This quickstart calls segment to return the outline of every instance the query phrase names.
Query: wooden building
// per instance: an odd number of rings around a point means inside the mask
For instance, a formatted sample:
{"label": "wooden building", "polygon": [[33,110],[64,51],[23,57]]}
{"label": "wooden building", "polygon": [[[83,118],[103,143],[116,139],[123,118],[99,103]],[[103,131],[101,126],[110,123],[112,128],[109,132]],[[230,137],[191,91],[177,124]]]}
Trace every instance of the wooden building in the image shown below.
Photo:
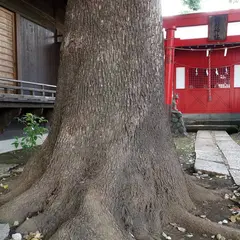
{"label": "wooden building", "polygon": [[0,119],[0,128],[5,125],[15,116],[24,111],[35,111],[42,112],[53,108],[56,90],[61,34],[63,28],[66,0],[0,0]]}
{"label": "wooden building", "polygon": [[[166,94],[166,103],[171,104],[173,94],[179,94],[179,103],[178,108],[187,118],[196,119],[225,119],[227,120],[240,119],[240,27],[240,10],[229,10],[229,11],[206,13],[198,13],[168,17],[164,18],[164,27],[167,33],[165,42],[166,52]],[[183,30],[189,37],[183,36],[178,38],[176,33]],[[194,35],[199,35],[199,31],[203,31],[205,35],[199,37]]]}

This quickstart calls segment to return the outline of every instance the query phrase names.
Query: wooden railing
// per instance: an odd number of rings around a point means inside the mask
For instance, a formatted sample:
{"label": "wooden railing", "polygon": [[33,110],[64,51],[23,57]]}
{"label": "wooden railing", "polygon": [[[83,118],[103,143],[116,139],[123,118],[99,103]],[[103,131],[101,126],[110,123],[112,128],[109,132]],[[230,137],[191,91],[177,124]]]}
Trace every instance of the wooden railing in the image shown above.
{"label": "wooden railing", "polygon": [[48,101],[53,102],[55,101],[56,93],[56,85],[51,85],[40,83],[31,82],[19,80],[0,78],[0,101],[6,101],[6,99],[10,99],[13,98],[17,100],[25,99],[27,101],[33,101],[50,102]]}

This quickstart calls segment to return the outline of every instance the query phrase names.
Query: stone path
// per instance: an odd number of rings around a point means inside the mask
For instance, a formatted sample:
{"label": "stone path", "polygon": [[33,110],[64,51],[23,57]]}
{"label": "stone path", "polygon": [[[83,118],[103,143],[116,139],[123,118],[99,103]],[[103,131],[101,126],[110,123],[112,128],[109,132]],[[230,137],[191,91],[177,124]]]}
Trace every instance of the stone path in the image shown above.
{"label": "stone path", "polygon": [[195,164],[195,169],[198,170],[216,173],[230,176],[231,175],[236,184],[240,185],[240,146],[228,135],[226,131],[198,131],[195,144],[196,159]]}
{"label": "stone path", "polygon": [[8,237],[10,230],[9,224],[0,224],[0,240],[4,240]]}

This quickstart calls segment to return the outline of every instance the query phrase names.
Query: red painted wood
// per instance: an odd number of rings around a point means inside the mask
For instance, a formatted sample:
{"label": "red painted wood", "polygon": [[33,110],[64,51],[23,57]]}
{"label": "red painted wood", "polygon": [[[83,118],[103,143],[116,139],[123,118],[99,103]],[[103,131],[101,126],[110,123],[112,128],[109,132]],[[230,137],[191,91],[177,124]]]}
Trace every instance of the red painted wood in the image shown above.
{"label": "red painted wood", "polygon": [[[198,51],[180,50],[176,49],[178,50],[175,50],[175,63],[176,65],[192,67],[193,68],[208,68],[208,57],[206,57],[206,51]],[[233,49],[229,49],[226,57],[224,57],[224,50],[213,50],[211,54],[211,63],[213,68],[220,67],[230,66],[236,64],[240,64],[240,47]]]}
{"label": "red painted wood", "polygon": [[[175,67],[186,67],[186,77],[185,81],[186,89],[176,89],[176,70],[174,70],[174,82],[173,84],[174,92],[179,94],[180,99],[178,107],[183,113],[240,113],[240,88],[234,88],[234,64],[240,64],[240,48],[236,48],[234,49],[228,49],[227,57],[224,57],[224,50],[215,50],[211,52],[211,68],[215,68],[230,67],[230,88],[211,88],[212,101],[209,101],[209,93],[208,88],[197,88],[193,89],[189,87],[189,68],[201,68],[208,69],[209,65],[209,60],[206,56],[206,51],[190,51],[175,49]],[[240,36],[228,36],[225,42],[209,42],[207,38],[197,39],[188,39],[184,40],[178,39],[174,39],[174,44],[169,42],[169,31],[173,26],[180,27],[208,25],[209,20],[209,16],[227,14],[228,16],[228,22],[240,22],[240,9],[232,10],[218,12],[202,13],[197,13],[163,18],[163,27],[168,31],[168,36],[165,42],[166,52],[165,77],[166,101],[169,105],[171,86],[172,72],[169,63],[174,57],[169,58],[171,50],[174,53],[174,49],[168,47],[170,46],[181,47],[210,45],[217,44],[240,43]]]}
{"label": "red painted wood", "polygon": [[179,100],[178,109],[184,113],[199,113],[197,114],[206,113],[240,113],[240,88],[234,88],[234,64],[240,64],[240,48],[234,49],[229,49],[226,57],[224,57],[224,50],[211,52],[211,58],[212,68],[217,68],[230,66],[230,88],[211,88],[212,96],[212,101],[208,100],[208,88],[203,88],[189,89],[189,68],[208,68],[208,57],[206,57],[206,52],[196,52],[188,51],[176,50],[175,54],[175,61],[176,67],[186,67],[186,88],[180,90],[176,89],[176,70],[174,76],[174,92],[179,94],[180,99]]}
{"label": "red painted wood", "polygon": [[223,44],[240,43],[240,37],[239,35],[237,36],[228,36],[226,40],[226,41],[222,42],[224,41],[218,42],[220,41],[213,42],[209,42],[207,38],[193,39],[177,39],[175,38],[174,42],[174,46],[176,47],[180,47],[197,46],[205,46],[211,44],[209,45],[218,44]]}
{"label": "red painted wood", "polygon": [[175,32],[176,28],[171,28],[166,30],[167,32],[166,45],[166,49],[165,68],[165,102],[167,105],[171,105],[172,103],[173,82],[174,78],[174,61],[175,55],[174,46],[174,42]]}
{"label": "red painted wood", "polygon": [[173,26],[180,27],[195,26],[204,25],[208,25],[208,22],[209,16],[216,15],[228,14],[228,22],[236,22],[240,21],[240,9],[235,9],[237,10],[220,11],[216,12],[202,13],[197,13],[180,15],[168,17],[164,17],[163,20],[163,27],[167,29],[173,27]]}

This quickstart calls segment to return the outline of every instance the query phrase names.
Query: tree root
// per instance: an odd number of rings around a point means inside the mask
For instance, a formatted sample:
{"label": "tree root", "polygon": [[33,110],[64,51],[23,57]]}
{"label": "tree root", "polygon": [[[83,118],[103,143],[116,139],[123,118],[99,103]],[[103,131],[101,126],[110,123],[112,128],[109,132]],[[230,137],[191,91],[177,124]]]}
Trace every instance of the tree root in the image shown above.
{"label": "tree root", "polygon": [[202,234],[206,234],[209,236],[220,234],[226,238],[229,239],[236,240],[240,240],[240,230],[220,225],[216,223],[195,216],[184,209],[180,209],[176,207],[174,212],[173,210],[173,221],[178,224],[187,229],[188,232],[190,232]]}
{"label": "tree root", "polygon": [[45,178],[42,178],[39,182],[23,193],[17,197],[1,206],[0,211],[1,221],[3,222],[7,222],[11,224],[15,221],[19,221],[20,223],[24,222],[26,218],[30,216],[35,214],[43,209],[46,204],[46,200],[53,190],[54,186],[53,183],[49,182],[49,179]]}
{"label": "tree root", "polygon": [[103,240],[132,240],[131,234],[120,230],[112,214],[108,210],[101,202],[101,197],[96,194],[92,192],[87,194],[84,200],[83,206],[78,212],[75,218],[73,218],[61,226],[58,230],[49,240],[59,240],[80,239]]}
{"label": "tree root", "polygon": [[56,231],[58,227],[70,218],[74,216],[75,215],[81,201],[80,202],[80,197],[75,199],[75,198],[70,195],[69,192],[66,191],[61,193],[57,193],[57,197],[53,197],[55,198],[44,208],[42,212],[35,216],[29,219],[24,222],[18,227],[17,232],[25,233],[30,232],[34,232],[39,231],[45,235],[43,236],[50,236]]}
{"label": "tree root", "polygon": [[[45,171],[47,166],[47,162],[51,156],[50,151],[51,146],[48,142],[46,139],[41,151],[30,159],[24,168],[24,172],[9,186],[10,192],[4,195],[0,196],[0,205],[2,205],[10,201],[26,191],[42,176]],[[38,160],[41,159],[41,161]]]}
{"label": "tree root", "polygon": [[[17,220],[22,223],[16,231],[23,233],[39,231],[44,234],[46,239],[55,240],[83,239],[100,240],[131,240],[133,235],[136,240],[153,240],[155,235],[147,231],[138,231],[139,228],[144,229],[142,225],[137,223],[132,229],[124,229],[124,223],[118,220],[122,216],[116,216],[112,214],[104,204],[103,197],[99,194],[97,190],[87,191],[75,193],[69,191],[65,188],[60,191],[53,192],[53,189],[49,188],[41,182],[24,193],[9,203],[4,205],[0,210],[1,221],[12,222]],[[212,235],[220,234],[229,239],[236,240],[240,240],[240,231],[235,229],[223,226],[200,218],[193,215],[183,208],[173,207],[169,218],[181,226],[186,228],[189,232]],[[38,215],[26,220],[27,215],[38,211],[42,211]],[[39,186],[44,186],[44,192],[39,190]],[[53,193],[49,196],[49,192]],[[158,230],[160,231],[160,225]],[[47,199],[48,203],[46,204]]]}
{"label": "tree root", "polygon": [[[126,224],[117,210],[117,214],[109,210],[109,206],[104,206],[110,202],[105,199],[106,195],[100,193],[96,186],[97,181],[92,184],[79,184],[79,179],[80,173],[76,171],[77,175],[71,176],[59,184],[59,175],[54,174],[50,168],[42,176],[39,180],[26,191],[1,207],[0,210],[1,221],[8,222],[11,224],[15,221],[19,221],[21,225],[16,231],[22,233],[39,231],[44,234],[46,239],[57,240],[81,239],[102,240],[131,240],[133,235],[136,240],[151,240],[156,239],[154,230],[161,231],[162,227],[160,224],[167,224],[171,218],[189,231],[200,233],[215,235],[219,233],[228,238],[234,240],[240,240],[240,231],[209,222],[199,218],[191,214],[186,210],[188,205],[182,205],[182,208],[175,208],[170,210],[167,216],[164,212],[164,216],[157,221],[146,221],[149,215],[142,216],[141,221],[133,221],[132,228],[125,228]],[[187,188],[191,199],[196,202],[203,201],[214,201],[222,199],[213,192],[202,187],[193,182],[186,177]],[[134,203],[125,200],[130,208],[136,211],[130,211],[130,218],[138,217],[142,208],[138,211],[142,199],[143,206],[149,203],[149,198],[144,199],[143,194],[137,193]],[[161,206],[158,202],[157,204],[151,203],[150,210],[159,214]],[[157,222],[156,227],[148,227]],[[167,208],[171,205],[163,205]],[[159,197],[156,202],[161,200]],[[27,216],[30,219],[26,220]]]}
{"label": "tree root", "polygon": [[221,197],[219,192],[212,190],[207,189],[201,186],[194,182],[187,176],[186,177],[186,181],[189,192],[189,194],[192,200],[197,203],[202,202],[207,202],[218,201],[222,200],[222,197]]}
{"label": "tree root", "polygon": [[[34,183],[42,174],[41,172],[40,175],[38,170],[31,172],[32,173],[31,176],[29,174],[26,178],[25,173],[23,174],[18,178],[9,186],[10,192],[9,192],[6,194],[1,196],[0,199],[0,205],[2,205],[8,202],[17,197],[29,189]],[[25,171],[28,172],[27,168]],[[20,183],[22,184],[19,184]]]}

